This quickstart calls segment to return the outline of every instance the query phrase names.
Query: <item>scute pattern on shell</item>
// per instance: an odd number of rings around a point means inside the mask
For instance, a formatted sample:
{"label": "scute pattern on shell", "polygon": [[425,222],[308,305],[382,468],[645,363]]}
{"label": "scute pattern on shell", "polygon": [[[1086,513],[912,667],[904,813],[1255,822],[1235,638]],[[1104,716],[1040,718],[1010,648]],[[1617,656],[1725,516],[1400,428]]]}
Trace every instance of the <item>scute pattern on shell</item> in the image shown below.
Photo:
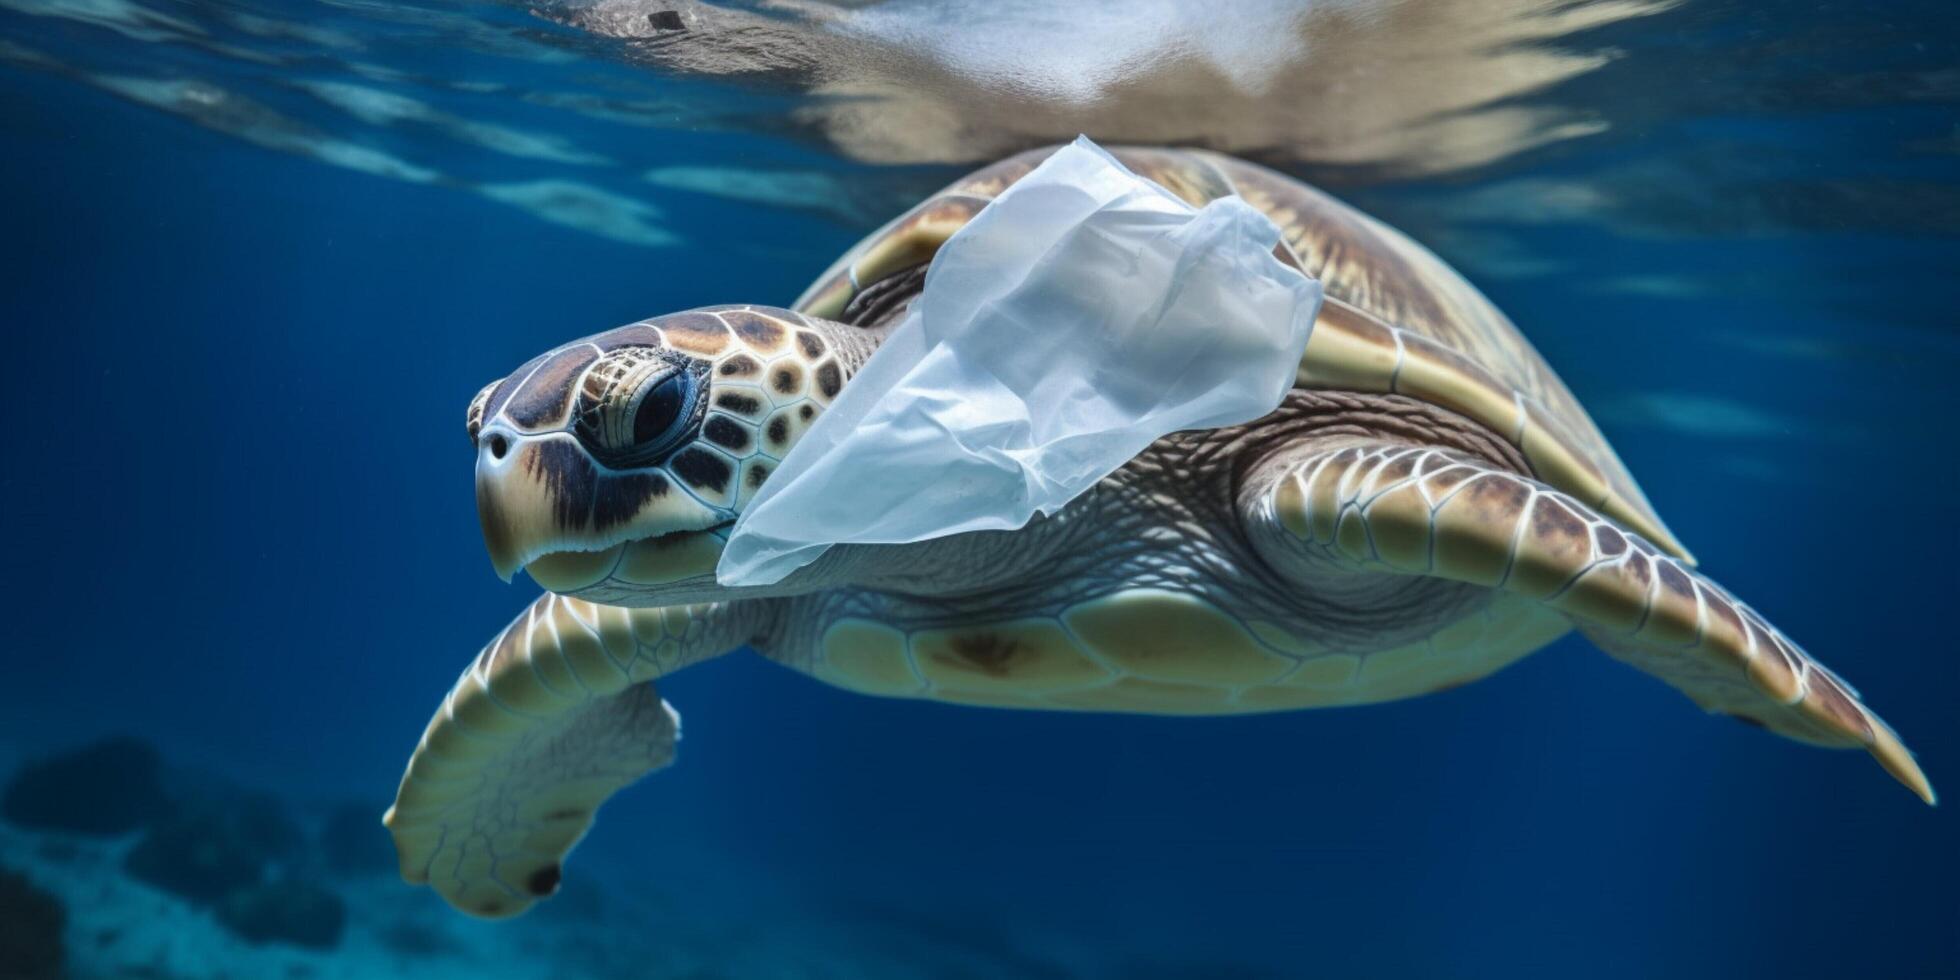
{"label": "scute pattern on shell", "polygon": [[[1235,192],[1276,222],[1292,261],[1322,281],[1328,296],[1482,369],[1530,404],[1535,416],[1549,423],[1532,430],[1541,442],[1558,442],[1564,451],[1533,456],[1559,456],[1562,471],[1540,474],[1559,487],[1572,472],[1589,471],[1615,501],[1608,509],[1632,518],[1672,553],[1687,557],[1589,416],[1517,328],[1468,282],[1420,244],[1328,195],[1266,168],[1210,152],[1114,147],[1110,151],[1127,166],[1195,205]],[[1050,147],[1019,154],[965,177],[867,237],[823,274],[796,302],[799,312],[836,318],[860,288],[926,260],[973,214],[1054,151]],[[1308,379],[1304,370],[1301,384],[1340,385]]]}

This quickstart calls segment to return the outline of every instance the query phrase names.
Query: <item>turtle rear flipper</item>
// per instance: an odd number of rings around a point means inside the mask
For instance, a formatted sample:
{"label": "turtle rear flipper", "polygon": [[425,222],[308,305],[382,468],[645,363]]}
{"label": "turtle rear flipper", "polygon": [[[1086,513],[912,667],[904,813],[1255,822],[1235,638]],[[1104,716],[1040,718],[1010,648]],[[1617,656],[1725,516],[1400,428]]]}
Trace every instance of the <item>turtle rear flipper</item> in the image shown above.
{"label": "turtle rear flipper", "polygon": [[556,891],[566,855],[590,827],[597,808],[616,791],[673,761],[679,718],[648,682],[678,666],[733,647],[714,626],[727,621],[721,606],[622,609],[546,594],[487,645],[458,681],[429,724],[403,776],[396,802],[383,818],[394,837],[404,879],[432,887],[463,912],[494,918],[513,916]]}
{"label": "turtle rear flipper", "polygon": [[1607,652],[1674,685],[1707,710],[1737,716],[1788,737],[1824,746],[1865,748],[1897,779],[1931,804],[1934,790],[1892,729],[1861,703],[1855,691],[1729,593],[1687,565],[1565,493],[1475,459],[1440,449],[1394,445],[1363,445],[1325,451],[1287,465],[1248,501],[1257,544],[1275,563],[1329,561],[1358,570],[1425,575],[1482,585],[1533,598],[1565,614]]}

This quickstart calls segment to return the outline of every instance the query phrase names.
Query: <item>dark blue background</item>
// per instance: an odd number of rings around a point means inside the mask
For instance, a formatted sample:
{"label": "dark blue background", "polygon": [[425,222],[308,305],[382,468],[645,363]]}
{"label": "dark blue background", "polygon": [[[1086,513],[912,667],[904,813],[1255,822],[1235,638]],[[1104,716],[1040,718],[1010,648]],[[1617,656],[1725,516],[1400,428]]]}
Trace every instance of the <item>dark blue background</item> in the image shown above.
{"label": "dark blue background", "polygon": [[[0,484],[6,551],[0,738],[35,751],[118,730],[155,737],[173,757],[303,796],[386,799],[430,710],[475,649],[533,594],[491,576],[472,514],[462,408],[479,386],[553,343],[643,316],[719,301],[785,303],[865,229],[708,197],[643,189],[687,245],[643,248],[541,221],[458,188],[391,181],[247,144],[50,71],[0,66],[8,150],[0,156],[5,445]],[[1064,969],[1219,973],[1232,964],[1325,976],[1951,976],[1960,973],[1959,849],[1950,812],[1922,807],[1860,754],[1820,752],[1703,716],[1675,693],[1569,639],[1481,685],[1415,701],[1354,710],[1201,720],[1009,713],[860,698],[740,655],[699,667],[663,686],[687,720],[681,764],[613,802],[568,871],[742,916],[801,913],[867,932],[890,925],[954,946],[1056,950]],[[1336,191],[1431,242],[1514,317],[1595,413],[1660,510],[1713,574],[1858,686],[1947,785],[1960,754],[1954,723],[1955,445],[1960,157],[1914,143],[1953,137],[1953,93],[1876,95],[1852,105],[1701,106],[1639,57],[1718,60],[1723,34],[1694,10],[1619,41],[1637,55],[1559,94],[1598,102],[1621,125],[1602,136],[1438,181],[1338,186]],[[1524,178],[1625,185],[1628,204],[1595,220],[1505,225],[1506,246],[1563,263],[1556,275],[1495,274],[1487,203]],[[828,157],[767,136],[620,127],[559,128],[637,167]],[[110,51],[93,32],[7,14],[43,50]],[[1952,33],[1861,52],[1931,73]],[[499,162],[398,137],[394,151],[458,173]],[[1665,112],[1625,94],[1641,87],[1674,98]],[[1669,32],[1700,29],[1711,55]]]}

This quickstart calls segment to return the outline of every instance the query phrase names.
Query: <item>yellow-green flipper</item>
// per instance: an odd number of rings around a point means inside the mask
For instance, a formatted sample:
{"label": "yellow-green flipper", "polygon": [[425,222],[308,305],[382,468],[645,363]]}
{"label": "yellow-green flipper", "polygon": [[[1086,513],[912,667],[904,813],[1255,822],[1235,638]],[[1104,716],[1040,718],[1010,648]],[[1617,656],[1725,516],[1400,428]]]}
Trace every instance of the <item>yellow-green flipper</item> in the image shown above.
{"label": "yellow-green flipper", "polygon": [[1328,563],[1339,568],[1441,578],[1513,593],[1559,611],[1609,653],[1672,684],[1708,711],[1728,714],[1798,740],[1824,746],[1862,748],[1929,804],[1936,800],[1931,785],[1891,728],[1862,703],[1854,690],[1745,604],[1688,565],[1565,493],[1462,453],[1422,446],[1365,444],[1321,451],[1284,465],[1252,507],[1261,552],[1277,565]]}
{"label": "yellow-green flipper", "polygon": [[540,598],[487,645],[461,676],[419,741],[385,822],[395,838],[403,878],[432,887],[458,908],[483,917],[513,916],[558,889],[564,857],[590,827],[597,807],[620,788],[672,762],[679,735],[679,716],[657,693],[652,679],[692,662],[725,652],[743,642],[741,618],[712,605],[624,610],[549,594]]}

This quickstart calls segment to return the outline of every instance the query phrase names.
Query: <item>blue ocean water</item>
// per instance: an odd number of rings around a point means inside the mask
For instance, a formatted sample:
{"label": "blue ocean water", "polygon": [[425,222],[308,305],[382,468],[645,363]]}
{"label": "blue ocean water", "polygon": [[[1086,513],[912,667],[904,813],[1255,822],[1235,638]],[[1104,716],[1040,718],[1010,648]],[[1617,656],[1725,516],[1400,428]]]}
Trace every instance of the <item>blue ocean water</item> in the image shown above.
{"label": "blue ocean water", "polygon": [[[1703,567],[1858,686],[1944,786],[1960,753],[1947,606],[1959,582],[1953,382],[1960,359],[1960,22],[1940,3],[1539,2],[1256,4],[1191,23],[1176,5],[817,6],[594,3],[541,7],[447,0],[0,0],[0,186],[9,445],[0,490],[8,552],[0,755],[19,762],[122,732],[151,741],[173,770],[268,791],[301,816],[344,803],[381,811],[430,712],[475,650],[536,593],[491,575],[473,511],[462,409],[479,387],[556,342],[657,313],[722,302],[786,304],[842,250],[940,184],[1009,151],[1075,136],[1212,144],[1309,178],[1432,246],[1510,313],[1580,397]],[[67,898],[73,975],[253,976],[273,961],[291,975],[1675,977],[1960,975],[1960,834],[1855,753],[1823,753],[1715,719],[1573,637],[1482,683],[1418,700],[1354,709],[1213,720],[1018,713],[856,697],[744,655],[719,659],[661,684],[687,721],[680,763],[614,799],[567,866],[568,895],[518,921],[474,924],[388,875],[327,875],[355,924],[333,951],[244,951],[221,929],[150,940],[124,921],[206,922],[209,911],[83,877],[116,872],[12,837],[0,857]],[[1214,69],[1124,87],[1158,60]],[[638,25],[672,8],[692,38]]]}

